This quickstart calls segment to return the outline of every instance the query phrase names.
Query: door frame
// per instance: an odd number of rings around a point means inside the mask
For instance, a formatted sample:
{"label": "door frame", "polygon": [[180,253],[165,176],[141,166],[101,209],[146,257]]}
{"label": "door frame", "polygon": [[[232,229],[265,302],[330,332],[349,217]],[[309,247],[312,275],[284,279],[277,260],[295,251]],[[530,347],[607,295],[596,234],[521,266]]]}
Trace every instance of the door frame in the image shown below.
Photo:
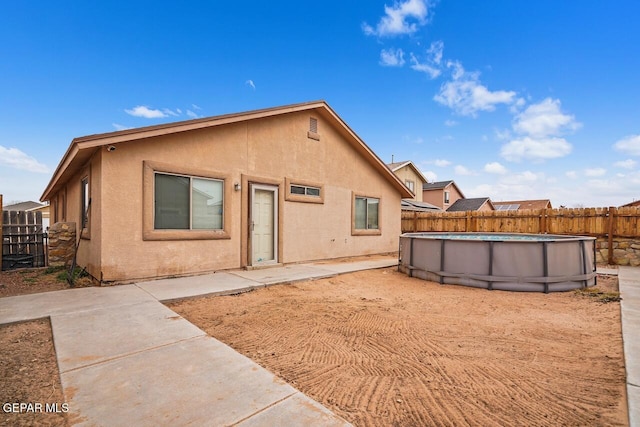
{"label": "door frame", "polygon": [[[279,185],[257,183],[249,182],[248,201],[248,235],[247,254],[248,266],[254,267],[272,264],[278,264],[279,260]],[[253,222],[253,202],[256,190],[268,191],[273,193],[273,260],[268,260],[260,262],[254,262],[253,257],[253,230],[252,226]]]}

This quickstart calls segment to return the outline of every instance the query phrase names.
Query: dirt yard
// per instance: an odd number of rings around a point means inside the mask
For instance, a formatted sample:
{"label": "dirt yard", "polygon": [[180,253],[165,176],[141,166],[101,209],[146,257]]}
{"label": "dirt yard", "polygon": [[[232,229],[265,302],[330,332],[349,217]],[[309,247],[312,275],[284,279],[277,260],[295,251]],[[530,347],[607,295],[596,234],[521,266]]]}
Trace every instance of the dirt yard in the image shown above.
{"label": "dirt yard", "polygon": [[437,284],[409,278],[390,268],[349,274],[322,280],[275,286],[235,296],[201,298],[169,304],[171,308],[215,337],[257,362],[357,426],[465,425],[610,426],[628,424],[619,304],[616,300],[617,280],[599,278],[599,292],[535,293],[515,293]]}

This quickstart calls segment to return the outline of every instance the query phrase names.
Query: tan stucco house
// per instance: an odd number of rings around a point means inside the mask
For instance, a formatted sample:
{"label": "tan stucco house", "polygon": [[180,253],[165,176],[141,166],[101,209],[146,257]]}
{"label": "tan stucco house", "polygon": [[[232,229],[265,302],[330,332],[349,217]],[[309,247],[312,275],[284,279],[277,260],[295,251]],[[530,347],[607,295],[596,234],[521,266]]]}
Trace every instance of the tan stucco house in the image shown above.
{"label": "tan stucco house", "polygon": [[403,183],[324,101],[313,102],[80,137],[72,141],[41,198],[50,202],[52,222],[75,222],[80,239],[76,262],[101,282],[119,282],[161,277],[204,273],[224,269],[264,266],[397,251],[400,228],[400,200],[414,196]]}
{"label": "tan stucco house", "polygon": [[457,200],[465,198],[463,193],[458,187],[452,179],[447,181],[441,181],[424,184],[422,188],[423,192],[423,201],[436,206],[444,210],[448,210],[448,208],[454,204]]}
{"label": "tan stucco house", "polygon": [[422,188],[428,181],[412,161],[404,161],[402,162],[393,162],[386,165],[400,178],[400,179],[414,195],[411,199],[418,202],[423,202]]}

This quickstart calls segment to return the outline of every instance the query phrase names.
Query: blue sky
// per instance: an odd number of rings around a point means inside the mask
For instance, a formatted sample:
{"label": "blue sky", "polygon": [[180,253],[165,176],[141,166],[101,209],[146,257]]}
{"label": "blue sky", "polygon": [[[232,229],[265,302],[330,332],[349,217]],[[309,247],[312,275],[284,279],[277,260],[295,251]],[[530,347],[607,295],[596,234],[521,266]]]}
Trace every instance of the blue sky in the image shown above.
{"label": "blue sky", "polygon": [[412,160],[430,180],[455,180],[467,197],[490,196],[494,201],[548,197],[557,206],[616,206],[640,198],[640,30],[637,24],[640,8],[638,1],[485,1],[424,0],[351,2],[330,0],[312,4],[300,1],[246,2],[197,1],[189,2],[138,1],[125,3],[69,1],[64,4],[36,0],[31,2],[4,2],[0,12],[0,193],[6,203],[38,199],[73,137],[180,120],[324,99],[384,161]]}

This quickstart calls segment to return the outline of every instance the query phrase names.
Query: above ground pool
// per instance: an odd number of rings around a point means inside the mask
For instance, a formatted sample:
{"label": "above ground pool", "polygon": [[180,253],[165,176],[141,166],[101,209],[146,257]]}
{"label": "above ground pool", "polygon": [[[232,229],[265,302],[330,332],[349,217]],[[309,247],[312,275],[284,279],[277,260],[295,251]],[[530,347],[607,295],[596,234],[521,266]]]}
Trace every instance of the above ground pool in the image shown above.
{"label": "above ground pool", "polygon": [[416,277],[442,284],[454,284],[498,290],[551,292],[564,291],[592,286],[596,284],[595,245],[595,237],[588,237],[536,234],[478,233],[405,233],[400,236],[400,248],[399,269],[412,277]]}

